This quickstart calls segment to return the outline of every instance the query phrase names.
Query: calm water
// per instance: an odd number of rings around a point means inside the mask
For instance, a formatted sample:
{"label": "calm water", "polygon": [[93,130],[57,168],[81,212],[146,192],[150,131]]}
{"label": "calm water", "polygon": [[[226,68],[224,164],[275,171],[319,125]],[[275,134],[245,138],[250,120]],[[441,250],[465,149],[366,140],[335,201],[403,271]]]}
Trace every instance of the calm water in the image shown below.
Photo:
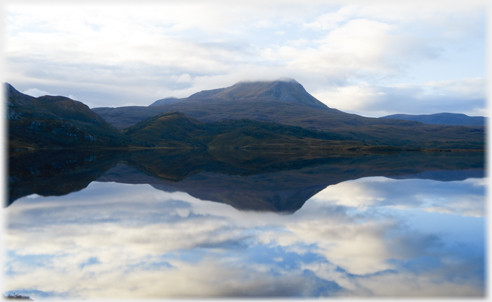
{"label": "calm water", "polygon": [[[104,156],[83,154],[69,161],[58,154],[55,160],[27,164],[26,157],[11,161],[9,206],[4,209],[6,219],[5,242],[7,252],[3,292],[27,295],[35,300],[66,299],[205,297],[483,297],[485,293],[485,196],[486,180],[483,176],[483,162],[479,157],[437,154],[431,155],[330,155],[328,160],[316,160],[312,158],[265,161],[266,156],[248,157],[243,155],[241,160],[199,160],[192,169],[178,168],[177,162],[191,166],[182,156],[169,155],[165,164],[162,156],[116,157],[111,162]],[[60,158],[69,168],[57,162]]]}

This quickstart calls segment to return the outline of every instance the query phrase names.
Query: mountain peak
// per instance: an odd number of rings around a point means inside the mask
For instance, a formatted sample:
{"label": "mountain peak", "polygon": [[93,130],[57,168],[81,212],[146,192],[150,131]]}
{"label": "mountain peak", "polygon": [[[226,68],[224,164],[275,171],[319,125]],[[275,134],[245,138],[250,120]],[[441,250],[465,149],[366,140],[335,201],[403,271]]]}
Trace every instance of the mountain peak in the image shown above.
{"label": "mountain peak", "polygon": [[24,95],[16,89],[10,84],[6,82],[5,81],[4,85],[7,96],[22,95]]}
{"label": "mountain peak", "polygon": [[175,97],[167,97],[163,99],[160,99],[154,102],[150,105],[148,106],[157,106],[162,105],[175,103],[179,101],[180,101],[180,99]]}
{"label": "mountain peak", "polygon": [[296,103],[306,105],[310,107],[321,108],[328,108],[327,106],[308,93],[300,83],[293,79],[287,78],[283,78],[273,81],[245,81],[239,82],[229,87],[219,89],[202,91],[189,97],[190,99],[207,98],[217,98],[229,100],[241,100],[250,99],[271,100]]}

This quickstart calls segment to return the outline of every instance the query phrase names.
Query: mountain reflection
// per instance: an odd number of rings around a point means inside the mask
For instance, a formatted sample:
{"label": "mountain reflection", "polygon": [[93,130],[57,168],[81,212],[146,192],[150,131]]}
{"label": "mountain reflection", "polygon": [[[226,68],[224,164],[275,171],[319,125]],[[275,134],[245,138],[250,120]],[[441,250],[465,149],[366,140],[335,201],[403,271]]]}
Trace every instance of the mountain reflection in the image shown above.
{"label": "mountain reflection", "polygon": [[211,150],[207,152],[182,152],[158,150],[125,152],[111,151],[104,152],[65,150],[30,152],[14,154],[9,157],[9,186],[7,206],[20,197],[36,194],[44,196],[58,196],[81,190],[86,187],[93,181],[133,184],[149,184],[159,190],[170,192],[181,191],[200,199],[224,203],[241,210],[285,212],[296,212],[311,197],[328,186],[349,180],[370,176],[382,176],[398,178],[423,178],[439,180],[460,180],[470,177],[483,177],[484,157],[483,153],[438,152],[440,153],[402,152],[389,154],[336,153],[314,154],[293,151],[289,153],[284,151],[256,152],[241,150],[227,151]]}

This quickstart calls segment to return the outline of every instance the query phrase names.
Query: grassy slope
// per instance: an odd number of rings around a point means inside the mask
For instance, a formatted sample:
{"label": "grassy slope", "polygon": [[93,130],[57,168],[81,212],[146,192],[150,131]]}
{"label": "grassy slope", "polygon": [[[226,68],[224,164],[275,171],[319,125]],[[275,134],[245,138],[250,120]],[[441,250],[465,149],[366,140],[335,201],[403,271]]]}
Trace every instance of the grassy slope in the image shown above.
{"label": "grassy slope", "polygon": [[337,146],[358,146],[362,143],[352,140],[350,136],[345,136],[331,133],[305,129],[295,126],[289,126],[268,122],[262,122],[242,119],[208,123],[203,123],[178,112],[172,112],[159,115],[145,120],[122,131],[133,140],[148,146],[182,146],[220,149],[241,148],[257,149],[268,148],[285,149],[283,148],[296,149],[305,147],[330,148]]}

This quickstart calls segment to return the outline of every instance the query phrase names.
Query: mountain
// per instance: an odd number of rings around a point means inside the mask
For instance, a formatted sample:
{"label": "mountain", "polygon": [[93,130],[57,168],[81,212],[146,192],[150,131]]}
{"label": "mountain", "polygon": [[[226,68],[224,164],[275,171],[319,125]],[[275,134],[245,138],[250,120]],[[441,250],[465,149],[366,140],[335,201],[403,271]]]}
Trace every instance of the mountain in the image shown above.
{"label": "mountain", "polygon": [[8,129],[9,149],[13,150],[20,149],[49,148],[101,147],[120,147],[130,145],[130,140],[82,103],[62,96],[44,96],[36,98],[21,93],[9,84],[6,84]]}
{"label": "mountain", "polygon": [[400,114],[396,114],[380,117],[382,119],[394,119],[416,121],[426,124],[456,125],[482,126],[485,126],[486,118],[481,116],[469,116],[464,114],[450,113],[436,113],[438,114],[422,115],[414,115]]}
{"label": "mountain", "polygon": [[314,98],[297,82],[291,79],[268,82],[240,82],[230,87],[203,91],[194,94],[187,98],[182,99],[168,98],[156,101],[147,107],[139,106],[132,106],[113,108],[104,107],[92,108],[93,111],[100,115],[111,124],[119,129],[123,129],[157,114],[174,111],[178,111],[204,122],[232,119],[239,119],[244,118],[262,121],[269,121],[282,123],[282,121],[271,120],[270,115],[275,111],[285,107],[290,118],[295,117],[300,111],[302,116],[313,114],[319,109],[329,109],[326,105]]}
{"label": "mountain", "polygon": [[[408,150],[451,149],[484,150],[485,127],[468,126],[426,125],[420,122],[391,119],[368,118],[330,108],[318,101],[303,89],[300,84],[292,80],[270,82],[242,82],[230,87],[199,92],[187,98],[162,105],[143,107],[138,106],[92,110],[80,102],[61,96],[44,96],[36,98],[22,94],[7,84],[9,130],[9,146],[11,150],[50,148],[155,148],[244,149],[293,149],[385,151]],[[113,121],[112,116],[121,124],[132,124],[118,130],[106,122],[103,118]]]}
{"label": "mountain", "polygon": [[308,128],[314,128],[338,126],[348,124],[360,124],[359,116],[344,113],[335,109],[331,109],[308,93],[302,85],[292,80],[281,80],[269,82],[240,82],[230,87],[203,91],[194,94],[189,97],[168,102],[162,102],[158,101],[147,107],[135,106],[112,108],[103,107],[91,109],[119,129],[123,129],[157,114],[174,111],[178,111],[203,122],[208,122],[232,119],[247,119],[280,123]]}
{"label": "mountain", "polygon": [[[292,149],[307,148],[321,150],[343,150],[349,148],[372,149],[359,141],[352,135],[341,135],[334,133],[323,132],[269,122],[263,122],[243,119],[204,123],[178,112],[165,113],[151,117],[120,131],[106,123],[102,118],[80,102],[59,96],[45,96],[36,98],[20,93],[7,83],[8,96],[9,134],[10,150],[73,148],[102,148],[126,147],[151,148],[156,147],[194,149]],[[264,88],[261,93],[266,93]]]}
{"label": "mountain", "polygon": [[420,122],[391,119],[370,118],[343,112],[329,107],[314,98],[298,82],[291,80],[282,80],[270,82],[241,82],[230,87],[203,91],[194,94],[189,97],[161,105],[155,104],[147,107],[139,106],[112,108],[93,108],[92,110],[100,115],[118,129],[123,129],[136,124],[141,121],[159,114],[177,111],[201,122],[212,122],[247,119],[262,122],[271,122],[284,125],[301,127],[306,129],[322,131],[359,141],[364,144],[373,145],[386,145],[419,148],[484,149],[484,127],[474,126],[462,126],[426,125]]}

